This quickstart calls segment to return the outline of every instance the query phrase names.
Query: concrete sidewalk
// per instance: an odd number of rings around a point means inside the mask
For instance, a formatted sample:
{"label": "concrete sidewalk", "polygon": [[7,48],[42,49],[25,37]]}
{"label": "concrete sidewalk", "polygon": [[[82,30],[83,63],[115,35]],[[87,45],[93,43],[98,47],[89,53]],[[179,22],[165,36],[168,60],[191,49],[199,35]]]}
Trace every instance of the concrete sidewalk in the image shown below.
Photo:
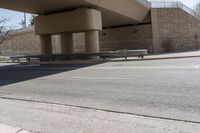
{"label": "concrete sidewalk", "polygon": [[8,126],[9,125],[0,124],[0,133],[31,133],[27,131],[22,129],[23,128],[18,127]]}
{"label": "concrete sidewalk", "polygon": [[18,127],[23,127],[21,128],[15,128],[7,126],[2,125],[2,129],[0,125],[0,133],[27,133],[27,131],[23,131],[22,128],[33,132],[56,133],[199,133],[200,129],[200,124],[171,120],[161,119],[148,117],[144,117],[135,115],[125,114],[110,112],[100,110],[90,109],[82,107],[76,107],[61,105],[52,104],[36,102],[16,100],[14,99],[0,99],[0,105],[1,109],[0,114],[0,123],[4,123],[10,125]]}

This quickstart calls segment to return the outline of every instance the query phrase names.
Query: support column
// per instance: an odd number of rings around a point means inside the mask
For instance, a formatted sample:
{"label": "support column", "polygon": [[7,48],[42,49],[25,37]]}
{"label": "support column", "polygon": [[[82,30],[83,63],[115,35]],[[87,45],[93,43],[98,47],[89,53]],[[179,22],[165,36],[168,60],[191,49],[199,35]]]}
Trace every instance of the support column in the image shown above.
{"label": "support column", "polygon": [[46,34],[44,35],[40,35],[41,50],[41,54],[44,55],[48,55],[52,54],[52,42],[51,35],[50,34]]}
{"label": "support column", "polygon": [[89,30],[85,32],[85,37],[86,49],[86,53],[99,53],[100,52],[99,43],[99,37],[98,30]]}
{"label": "support column", "polygon": [[60,34],[61,44],[61,54],[72,54],[74,52],[73,41],[73,33],[62,33]]}

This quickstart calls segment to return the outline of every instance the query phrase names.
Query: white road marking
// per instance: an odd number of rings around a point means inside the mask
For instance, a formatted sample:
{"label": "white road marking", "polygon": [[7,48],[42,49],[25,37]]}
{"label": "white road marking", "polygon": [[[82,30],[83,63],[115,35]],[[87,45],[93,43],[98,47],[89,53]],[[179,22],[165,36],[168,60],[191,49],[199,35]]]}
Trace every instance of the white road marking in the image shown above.
{"label": "white road marking", "polygon": [[90,76],[92,77],[72,77],[72,79],[96,79],[109,80],[128,80],[131,78],[122,78],[108,77],[94,77]]}

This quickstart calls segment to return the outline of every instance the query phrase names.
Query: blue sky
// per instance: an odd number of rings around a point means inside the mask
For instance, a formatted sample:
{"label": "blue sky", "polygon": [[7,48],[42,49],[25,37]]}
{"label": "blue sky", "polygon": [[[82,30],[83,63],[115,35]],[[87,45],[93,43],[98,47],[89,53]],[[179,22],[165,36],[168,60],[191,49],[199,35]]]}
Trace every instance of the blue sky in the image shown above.
{"label": "blue sky", "polygon": [[[24,13],[12,11],[3,9],[0,9],[0,17],[5,17],[10,19],[10,20],[7,24],[7,25],[11,25],[16,27],[20,27],[19,24],[23,19]],[[194,8],[195,4],[198,4],[196,3],[200,2],[200,0],[178,0],[180,1],[186,5],[191,8]],[[29,20],[31,17],[28,13],[27,18],[28,23],[29,21]],[[156,0],[157,1],[175,1],[173,0]],[[152,1],[156,1],[154,0],[152,0]]]}

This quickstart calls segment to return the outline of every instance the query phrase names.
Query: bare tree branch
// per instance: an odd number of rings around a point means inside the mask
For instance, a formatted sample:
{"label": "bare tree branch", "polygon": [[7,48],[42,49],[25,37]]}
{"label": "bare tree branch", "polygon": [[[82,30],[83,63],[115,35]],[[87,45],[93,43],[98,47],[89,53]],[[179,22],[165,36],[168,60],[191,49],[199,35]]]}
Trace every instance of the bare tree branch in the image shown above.
{"label": "bare tree branch", "polygon": [[0,45],[4,44],[3,43],[8,37],[11,31],[11,28],[6,26],[5,25],[6,22],[10,20],[7,19],[2,17],[1,19],[0,17]]}
{"label": "bare tree branch", "polygon": [[196,12],[200,14],[200,3],[198,3],[195,7]]}
{"label": "bare tree branch", "polygon": [[8,38],[10,31],[8,31],[4,32],[4,33],[0,35],[1,36],[0,39],[0,45],[3,44],[4,41]]}

